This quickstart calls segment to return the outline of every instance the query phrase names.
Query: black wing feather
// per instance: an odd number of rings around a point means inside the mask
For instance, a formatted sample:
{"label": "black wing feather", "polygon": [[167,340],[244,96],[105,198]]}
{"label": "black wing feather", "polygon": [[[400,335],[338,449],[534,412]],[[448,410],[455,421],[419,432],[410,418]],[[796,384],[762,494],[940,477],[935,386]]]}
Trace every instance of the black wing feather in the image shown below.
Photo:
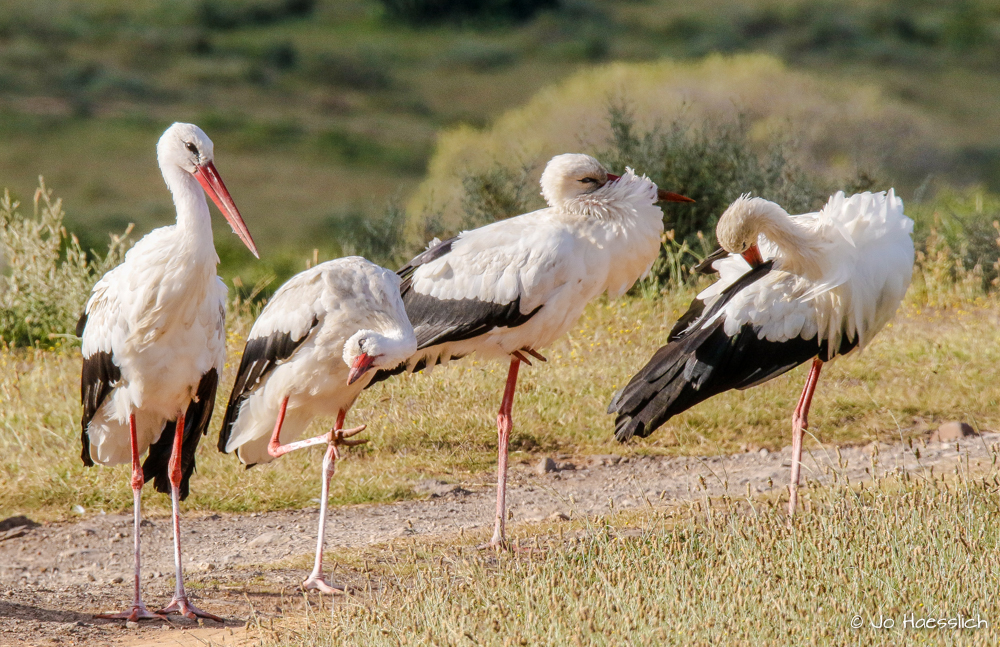
{"label": "black wing feather", "polygon": [[248,340],[241,361],[234,386],[230,396],[220,432],[218,447],[220,451],[224,452],[241,405],[246,398],[256,389],[262,379],[281,362],[289,358],[293,353],[306,339],[319,322],[319,318],[314,316],[310,329],[300,338],[293,341],[291,334],[286,332],[275,332],[266,337],[259,337]]}
{"label": "black wing feather", "polygon": [[[112,353],[99,351],[83,359],[81,378],[81,400],[83,407],[83,412],[81,422],[81,440],[82,448],[81,457],[84,464],[89,467],[95,465],[90,455],[90,446],[88,428],[94,416],[105,400],[121,379],[121,370],[115,363]],[[77,328],[78,336],[82,334],[86,321],[85,314]]]}
{"label": "black wing feather", "polygon": [[[442,299],[418,293],[412,289],[412,277],[418,267],[449,254],[457,237],[453,237],[434,246],[415,257],[397,272],[401,279],[400,290],[408,318],[413,326],[419,350],[446,343],[468,340],[500,327],[513,328],[525,323],[541,310],[542,304],[527,314],[520,311],[520,296],[512,302],[500,304],[474,299]],[[391,369],[377,371],[366,388],[409,369],[404,364]],[[426,364],[422,361],[414,365],[414,373],[424,369]]]}
{"label": "black wing feather", "polygon": [[745,389],[768,381],[817,356],[826,360],[834,355],[847,353],[856,346],[858,340],[843,339],[839,347],[831,354],[827,341],[818,344],[816,340],[797,338],[779,343],[758,338],[756,327],[745,325],[734,337],[724,332],[725,318],[721,317],[707,328],[698,324],[710,318],[728,303],[737,292],[766,275],[771,269],[772,263],[768,262],[752,270],[724,292],[705,313],[705,303],[697,302],[691,306],[699,311],[690,317],[688,325],[679,333],[676,326],[667,345],[659,349],[649,361],[612,400],[607,412],[616,414],[616,438],[622,443],[634,435],[646,437],[672,417],[715,395],[731,389]]}
{"label": "black wing feather", "polygon": [[[189,403],[185,416],[181,454],[181,465],[182,477],[179,488],[180,499],[184,500],[188,496],[190,478],[195,468],[196,451],[201,437],[207,433],[214,407],[219,378],[217,370],[213,368],[203,375],[199,383],[195,398]],[[154,488],[159,492],[170,493],[169,465],[176,429],[176,420],[166,423],[159,439],[150,446],[148,454],[142,466],[145,482],[153,481]]]}

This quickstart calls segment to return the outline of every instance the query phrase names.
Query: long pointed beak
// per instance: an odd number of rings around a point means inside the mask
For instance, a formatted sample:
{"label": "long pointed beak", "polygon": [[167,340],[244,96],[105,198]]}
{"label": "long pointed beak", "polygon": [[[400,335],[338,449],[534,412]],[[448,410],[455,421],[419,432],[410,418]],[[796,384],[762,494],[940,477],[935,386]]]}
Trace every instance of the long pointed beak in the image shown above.
{"label": "long pointed beak", "polygon": [[657,197],[658,201],[690,203],[696,202],[695,200],[685,196],[658,188],[657,191]]}
{"label": "long pointed beak", "polygon": [[252,238],[234,202],[221,177],[211,161],[195,167],[195,176],[207,194],[211,197],[234,231],[249,249],[255,257],[259,259],[258,251]]}
{"label": "long pointed beak", "polygon": [[753,244],[741,254],[745,260],[749,263],[752,268],[756,268],[763,263],[763,259],[757,244]]}
{"label": "long pointed beak", "polygon": [[610,173],[607,173],[607,179],[605,185],[613,182],[618,180],[622,176]]}
{"label": "long pointed beak", "polygon": [[348,378],[347,384],[351,385],[363,376],[366,372],[372,368],[375,358],[364,353],[361,353],[357,358],[351,368]]}

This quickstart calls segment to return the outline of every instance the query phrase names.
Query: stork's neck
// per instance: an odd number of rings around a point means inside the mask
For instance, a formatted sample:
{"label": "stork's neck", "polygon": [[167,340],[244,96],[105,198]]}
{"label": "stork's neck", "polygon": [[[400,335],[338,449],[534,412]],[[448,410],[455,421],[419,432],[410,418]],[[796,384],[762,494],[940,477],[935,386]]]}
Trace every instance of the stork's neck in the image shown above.
{"label": "stork's neck", "polygon": [[204,191],[193,175],[175,166],[162,169],[165,181],[172,195],[177,215],[177,230],[184,242],[185,248],[190,248],[192,252],[199,253],[212,259],[216,259],[211,223],[211,216]]}
{"label": "stork's neck", "polygon": [[760,199],[755,206],[753,215],[757,223],[758,231],[775,244],[785,259],[785,269],[815,278],[821,274],[821,265],[822,251],[813,232],[802,225],[786,211],[776,203]]}

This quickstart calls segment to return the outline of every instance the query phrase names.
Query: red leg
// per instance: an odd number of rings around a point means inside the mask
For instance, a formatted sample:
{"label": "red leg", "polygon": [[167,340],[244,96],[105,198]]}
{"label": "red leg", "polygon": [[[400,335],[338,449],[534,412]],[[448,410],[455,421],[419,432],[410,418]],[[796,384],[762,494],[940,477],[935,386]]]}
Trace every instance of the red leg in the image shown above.
{"label": "red leg", "polygon": [[323,476],[319,524],[316,553],[314,568],[309,576],[302,584],[303,588],[307,590],[315,589],[325,593],[332,594],[346,590],[344,586],[328,582],[323,574],[323,557],[330,481],[335,472],[335,463],[340,457],[338,447],[342,445],[351,446],[368,442],[364,440],[347,440],[347,438],[360,432],[365,427],[346,431],[342,431],[346,411],[340,410],[335,427],[327,436],[329,440],[327,451],[324,457],[323,466]]}
{"label": "red leg", "polygon": [[165,614],[178,613],[190,619],[207,618],[220,622],[224,622],[222,618],[201,610],[189,602],[184,589],[181,553],[181,546],[179,522],[179,489],[182,478],[182,471],[181,460],[185,421],[185,415],[181,412],[176,420],[174,441],[170,461],[168,467],[168,474],[171,485],[172,517],[174,537],[175,579],[175,593],[170,603],[158,613]]}
{"label": "red leg", "polygon": [[498,436],[498,474],[496,515],[494,533],[487,547],[497,548],[505,546],[506,542],[505,536],[506,496],[509,439],[512,429],[512,408],[520,362],[517,357],[512,357],[503,398],[497,418]]}
{"label": "red leg", "polygon": [[[277,419],[268,448],[268,453],[275,458],[295,450],[330,442],[331,433],[327,433],[308,439],[294,442],[284,445],[280,445],[280,433],[284,420],[289,396],[285,396],[281,403]],[[344,437],[352,436],[364,430],[366,426],[362,425],[351,430],[341,431],[339,427],[335,429]],[[345,413],[341,411],[338,418],[341,424]]]}
{"label": "red leg", "polygon": [[808,413],[823,363],[818,357],[813,363],[798,404],[793,415],[793,435],[791,473],[789,492],[789,516],[793,516],[797,505],[799,479],[804,431],[808,426]]}
{"label": "red leg", "polygon": [[139,460],[139,455],[136,426],[134,414],[130,414],[129,418],[130,440],[132,464],[132,472],[131,485],[134,497],[134,562],[135,566],[134,581],[134,592],[133,605],[129,611],[113,614],[101,614],[94,617],[106,619],[125,619],[133,622],[144,619],[167,619],[163,616],[149,612],[141,598],[140,583],[140,533],[141,511],[141,490],[144,484],[143,472]]}

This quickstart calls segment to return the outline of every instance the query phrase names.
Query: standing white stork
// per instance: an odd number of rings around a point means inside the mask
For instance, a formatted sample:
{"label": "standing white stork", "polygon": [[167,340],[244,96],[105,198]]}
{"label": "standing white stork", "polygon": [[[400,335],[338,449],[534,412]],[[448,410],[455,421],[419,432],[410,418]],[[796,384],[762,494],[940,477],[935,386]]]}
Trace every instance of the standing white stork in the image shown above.
{"label": "standing white stork", "polygon": [[[342,430],[346,413],[374,375],[373,369],[392,369],[416,352],[416,340],[400,295],[400,280],[394,273],[359,257],[348,257],[322,263],[291,278],[275,293],[251,329],[222,426],[218,446],[225,454],[235,450],[239,459],[249,466],[267,462],[289,451],[318,444],[328,444],[324,458],[320,514],[315,566],[302,587],[332,593],[335,587],[324,578],[322,564],[328,493],[340,445],[353,445],[366,441],[345,439],[365,429]],[[315,416],[336,416],[336,426],[327,434],[294,443]]]}
{"label": "standing white stork", "polygon": [[914,260],[913,221],[904,215],[902,202],[891,190],[887,193],[835,194],[820,212],[791,216],[776,203],[744,195],[733,203],[720,218],[716,231],[722,249],[705,260],[720,274],[719,280],[700,294],[670,332],[667,342],[613,399],[607,412],[616,414],[616,438],[622,443],[634,436],[645,437],[675,415],[719,393],[759,385],[813,358],[812,367],[794,414],[789,514],[795,514],[803,437],[807,425],[809,408],[823,363],[866,345],[896,313],[910,283]]}
{"label": "standing white stork", "polygon": [[[225,353],[226,286],[216,274],[218,259],[214,246],[209,208],[202,190],[210,195],[242,241],[257,256],[257,249],[230,195],[213,164],[213,143],[198,126],[177,122],[165,131],[157,145],[158,164],[176,205],[178,223],[151,231],[128,252],[123,263],[103,276],[95,286],[76,329],[82,339],[82,458],[85,465],[131,463],[134,500],[135,581],[133,605],[129,611],[100,617],[139,620],[177,611],[188,617],[218,618],[189,603],[183,585],[179,528],[179,501],[187,497],[198,441],[208,428]],[[157,491],[171,493],[177,590],[170,604],[155,615],[147,610],[140,595],[140,517],[141,487],[151,477]],[[139,458],[149,448],[149,454],[140,468]]]}
{"label": "standing white stork", "polygon": [[498,478],[495,529],[489,545],[497,548],[505,543],[505,504],[509,437],[512,429],[511,411],[519,366],[529,355],[544,361],[538,350],[555,341],[575,324],[588,302],[606,291],[612,297],[620,296],[649,271],[660,250],[664,218],[656,200],[692,202],[689,198],[658,189],[649,178],[637,176],[630,168],[622,177],[609,173],[593,156],[565,153],[550,159],[541,177],[542,195],[550,207],[468,231],[444,242],[436,242],[401,269],[403,302],[416,334],[418,349],[404,368],[413,372],[474,353],[484,358],[510,358],[509,373],[498,417]]}

